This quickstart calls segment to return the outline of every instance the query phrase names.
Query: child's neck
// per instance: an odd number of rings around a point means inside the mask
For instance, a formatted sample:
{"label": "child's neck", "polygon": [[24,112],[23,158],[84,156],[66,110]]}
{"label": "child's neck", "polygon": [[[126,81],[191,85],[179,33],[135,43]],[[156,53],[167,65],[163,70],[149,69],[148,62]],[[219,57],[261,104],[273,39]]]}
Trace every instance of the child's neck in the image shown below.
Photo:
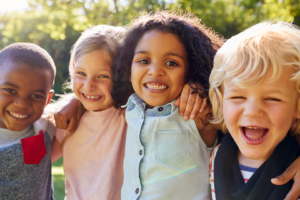
{"label": "child's neck", "polygon": [[238,163],[245,166],[254,168],[258,168],[267,160],[263,159],[250,159],[244,156],[240,151],[239,149],[238,152]]}

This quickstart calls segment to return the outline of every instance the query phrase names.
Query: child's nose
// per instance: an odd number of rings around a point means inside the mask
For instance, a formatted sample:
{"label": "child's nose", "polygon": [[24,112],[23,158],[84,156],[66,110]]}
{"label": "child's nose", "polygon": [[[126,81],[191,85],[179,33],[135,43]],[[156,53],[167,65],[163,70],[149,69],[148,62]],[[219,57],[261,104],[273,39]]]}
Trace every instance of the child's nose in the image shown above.
{"label": "child's nose", "polygon": [[18,97],[14,103],[14,105],[15,105],[21,108],[28,108],[30,105],[30,103],[29,103],[27,98],[19,97]]}
{"label": "child's nose", "polygon": [[149,69],[148,74],[153,76],[155,77],[164,76],[165,74],[165,72],[164,67],[156,64],[151,64],[150,68]]}
{"label": "child's nose", "polygon": [[263,110],[262,103],[256,100],[247,100],[247,104],[246,102],[243,114],[248,117],[262,117],[263,115]]}
{"label": "child's nose", "polygon": [[88,78],[85,82],[84,84],[84,88],[86,92],[92,91],[95,90],[96,86],[95,82],[92,78]]}

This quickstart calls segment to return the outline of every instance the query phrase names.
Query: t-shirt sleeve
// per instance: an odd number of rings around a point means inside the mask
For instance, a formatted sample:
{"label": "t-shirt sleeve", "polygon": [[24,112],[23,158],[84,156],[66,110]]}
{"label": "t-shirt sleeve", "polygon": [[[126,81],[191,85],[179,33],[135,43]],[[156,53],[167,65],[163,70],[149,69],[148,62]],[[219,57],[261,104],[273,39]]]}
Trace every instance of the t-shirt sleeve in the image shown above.
{"label": "t-shirt sleeve", "polygon": [[49,135],[51,138],[51,140],[53,140],[56,130],[56,126],[50,121],[47,119],[47,123],[46,130]]}
{"label": "t-shirt sleeve", "polygon": [[62,143],[63,140],[66,135],[66,130],[62,129],[56,128],[55,136],[59,142],[60,143]]}

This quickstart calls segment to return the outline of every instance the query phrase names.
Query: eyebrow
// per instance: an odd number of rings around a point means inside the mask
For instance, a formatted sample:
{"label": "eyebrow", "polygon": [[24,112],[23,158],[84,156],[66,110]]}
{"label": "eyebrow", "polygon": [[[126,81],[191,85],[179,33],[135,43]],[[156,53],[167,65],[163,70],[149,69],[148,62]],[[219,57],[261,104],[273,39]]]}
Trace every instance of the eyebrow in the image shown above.
{"label": "eyebrow", "polygon": [[5,82],[4,82],[0,85],[7,85],[13,87],[18,88],[20,87],[8,81]]}
{"label": "eyebrow", "polygon": [[[289,95],[285,90],[273,89],[268,89],[266,92],[266,94],[275,93],[287,95]],[[229,89],[228,92],[241,92],[244,90],[241,88],[232,88],[234,89]]]}
{"label": "eyebrow", "polygon": [[[168,55],[175,56],[180,58],[184,60],[184,57],[180,55],[175,53],[170,52],[165,55]],[[138,51],[133,55],[140,54],[150,54],[146,51]]]}
{"label": "eyebrow", "polygon": [[[4,85],[6,85],[19,89],[20,87],[8,81],[7,81],[3,83],[2,82],[1,86]],[[32,91],[35,92],[41,93],[45,95],[48,93],[44,90],[40,89]]]}

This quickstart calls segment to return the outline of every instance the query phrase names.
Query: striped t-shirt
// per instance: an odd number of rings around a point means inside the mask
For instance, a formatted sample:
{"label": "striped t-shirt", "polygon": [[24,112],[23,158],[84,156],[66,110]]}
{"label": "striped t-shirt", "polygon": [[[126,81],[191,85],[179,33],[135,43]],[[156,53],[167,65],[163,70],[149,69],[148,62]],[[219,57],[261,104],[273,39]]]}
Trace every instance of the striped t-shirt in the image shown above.
{"label": "striped t-shirt", "polygon": [[[215,147],[211,154],[210,159],[210,182],[211,188],[212,200],[216,200],[215,190],[214,183],[214,163],[216,155],[220,145],[216,146],[218,147]],[[257,169],[258,168],[253,168],[239,164],[240,170],[245,182],[246,184],[247,182]]]}

